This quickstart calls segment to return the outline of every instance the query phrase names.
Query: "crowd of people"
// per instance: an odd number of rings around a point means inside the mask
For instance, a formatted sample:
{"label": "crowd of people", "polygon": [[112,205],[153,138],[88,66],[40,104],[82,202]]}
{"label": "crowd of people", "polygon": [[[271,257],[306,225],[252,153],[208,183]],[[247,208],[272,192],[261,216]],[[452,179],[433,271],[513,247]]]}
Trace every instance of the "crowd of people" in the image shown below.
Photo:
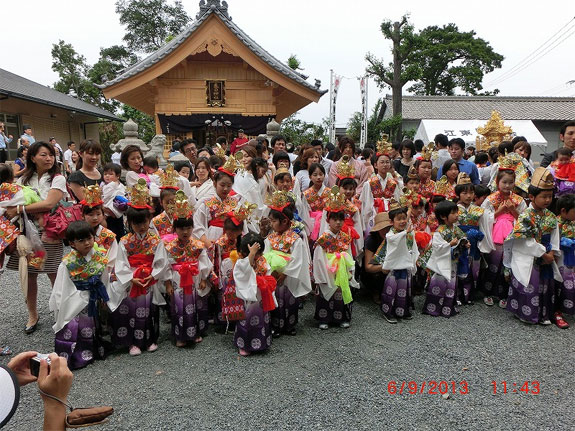
{"label": "crowd of people", "polygon": [[[80,143],[74,171],[58,165],[56,146],[50,142],[34,142],[23,150],[24,166],[19,171],[6,164],[0,164],[0,208],[2,227],[0,246],[9,270],[21,270],[22,254],[17,238],[27,235],[31,220],[39,232],[36,251],[27,255],[27,334],[35,332],[40,318],[37,307],[37,274],[47,273],[53,287],[48,307],[54,314],[55,350],[73,370],[105,356],[110,349],[124,347],[133,356],[157,350],[162,308],[170,322],[172,336],[178,347],[201,342],[210,325],[234,332],[233,344],[243,356],[269,349],[274,338],[297,334],[299,309],[313,296],[318,327],[324,331],[334,326],[348,329],[351,323],[353,298],[361,284],[371,291],[385,321],[394,324],[414,319],[414,295],[425,295],[422,314],[450,318],[477,300],[488,306],[499,305],[527,324],[569,326],[563,315],[575,313],[575,122],[566,122],[559,134],[565,146],[545,157],[545,166],[534,167],[529,143],[521,136],[494,145],[487,151],[472,151],[463,140],[437,135],[432,143],[405,141],[393,145],[384,138],[359,150],[351,138],[343,136],[331,150],[318,139],[300,147],[295,155],[282,135],[248,140],[242,133],[229,150],[225,137],[201,148],[193,138],[178,142],[171,151],[189,159],[160,169],[156,158],[146,158],[139,147],[131,144],[116,153],[112,162],[101,164],[102,146],[91,139]],[[75,202],[78,218],[61,226],[52,222],[66,202]],[[64,242],[72,248],[65,255]]]}

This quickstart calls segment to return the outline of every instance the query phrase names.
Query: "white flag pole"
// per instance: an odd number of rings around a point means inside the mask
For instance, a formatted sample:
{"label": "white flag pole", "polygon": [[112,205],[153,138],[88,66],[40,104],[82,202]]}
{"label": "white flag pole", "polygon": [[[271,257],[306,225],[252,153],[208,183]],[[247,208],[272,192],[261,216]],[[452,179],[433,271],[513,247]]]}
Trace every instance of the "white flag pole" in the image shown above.
{"label": "white flag pole", "polygon": [[330,143],[334,144],[335,126],[333,115],[334,107],[334,99],[333,94],[334,78],[333,69],[330,69],[330,95],[329,118],[329,139]]}

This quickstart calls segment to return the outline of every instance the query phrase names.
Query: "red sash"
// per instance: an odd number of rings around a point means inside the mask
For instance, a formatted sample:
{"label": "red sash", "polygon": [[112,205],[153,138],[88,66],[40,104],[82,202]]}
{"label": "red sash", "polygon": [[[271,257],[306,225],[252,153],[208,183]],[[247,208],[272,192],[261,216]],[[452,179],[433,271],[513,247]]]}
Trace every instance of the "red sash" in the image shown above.
{"label": "red sash", "polygon": [[[154,258],[153,254],[146,255],[142,254],[134,254],[136,255],[129,256],[128,259],[130,266],[136,268],[133,273],[133,278],[144,279],[152,274],[152,265]],[[150,281],[143,286],[132,284],[132,287],[130,291],[130,297],[135,298],[141,295],[147,294],[147,288],[156,282],[152,277]]]}
{"label": "red sash", "polygon": [[193,293],[193,277],[199,274],[198,264],[197,260],[193,262],[180,262],[176,264],[172,265],[172,268],[178,272],[180,276],[180,286],[183,290],[185,295],[189,295]]}
{"label": "red sash", "polygon": [[223,228],[224,224],[224,219],[220,218],[216,218],[209,221],[208,225],[211,226],[213,226]]}
{"label": "red sash", "polygon": [[269,275],[261,276],[256,276],[257,285],[261,295],[263,311],[268,312],[274,310],[276,307],[275,302],[274,304],[273,294],[276,288],[277,283],[274,277]]}
{"label": "red sash", "polygon": [[386,212],[385,211],[385,203],[384,199],[380,198],[375,198],[374,201],[374,206],[376,209],[376,213]]}
{"label": "red sash", "polygon": [[355,241],[353,241],[360,238],[360,237],[358,233],[354,227],[354,223],[352,218],[346,218],[343,225],[341,230],[351,236],[352,240],[351,244],[352,254],[354,257],[358,254],[356,252]]}

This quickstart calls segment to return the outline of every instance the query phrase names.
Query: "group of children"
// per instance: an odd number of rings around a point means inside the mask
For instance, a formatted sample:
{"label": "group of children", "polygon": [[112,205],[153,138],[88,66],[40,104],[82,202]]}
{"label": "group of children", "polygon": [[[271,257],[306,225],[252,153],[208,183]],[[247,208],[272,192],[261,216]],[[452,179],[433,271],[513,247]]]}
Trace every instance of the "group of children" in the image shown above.
{"label": "group of children", "polygon": [[[242,356],[270,349],[273,337],[296,334],[299,308],[304,297],[315,290],[315,316],[321,329],[350,327],[354,288],[359,288],[357,273],[363,256],[365,237],[379,235],[380,245],[364,268],[384,274],[380,290],[381,314],[390,324],[413,318],[415,287],[425,288],[424,314],[449,318],[481,293],[487,306],[496,302],[526,323],[550,324],[552,319],[561,328],[569,327],[561,313],[575,314],[575,195],[566,193],[557,200],[557,217],[549,210],[557,184],[551,169],[536,168],[528,186],[529,207],[524,198],[515,193],[515,158],[501,157],[493,191],[473,184],[467,174],[458,172],[454,181],[446,176],[435,182],[431,178],[432,147],[428,145],[403,179],[392,169],[389,142],[380,142],[373,160],[375,173],[359,190],[352,162],[345,155],[337,164],[337,184],[333,187],[326,186],[324,166],[315,162],[308,167],[310,186],[304,191],[290,173],[290,158],[275,157],[274,190],[254,203],[234,191],[234,185],[247,171],[233,155],[212,174],[215,193],[195,203],[183,189],[180,177],[171,167],[157,173],[162,212],[154,217],[151,182],[146,175],[130,176],[125,196],[116,171],[104,173],[106,184],[84,188],[83,220],[69,224],[65,237],[72,248],[60,265],[49,304],[55,315],[55,352],[68,358],[71,368],[79,368],[104,355],[111,346],[126,346],[131,356],[157,350],[161,307],[169,311],[172,335],[178,347],[201,342],[209,324],[234,327],[234,344]],[[125,220],[128,233],[120,237],[104,226],[107,216]],[[556,164],[554,169],[571,179],[566,169]],[[136,166],[141,160],[127,160]],[[101,336],[108,330],[111,339]]]}

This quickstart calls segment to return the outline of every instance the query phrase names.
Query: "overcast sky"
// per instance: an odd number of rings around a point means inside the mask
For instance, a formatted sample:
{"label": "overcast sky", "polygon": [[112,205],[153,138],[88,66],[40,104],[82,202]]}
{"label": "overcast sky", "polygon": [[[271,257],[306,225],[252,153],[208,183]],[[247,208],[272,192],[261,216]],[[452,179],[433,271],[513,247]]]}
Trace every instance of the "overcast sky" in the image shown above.
{"label": "overcast sky", "polygon": [[[572,0],[526,3],[486,0],[480,1],[407,1],[401,2],[356,0],[352,1],[332,0],[228,0],[230,14],[234,22],[263,47],[283,62],[292,54],[296,54],[311,82],[316,78],[322,80],[322,88],[329,89],[330,69],[348,78],[343,80],[337,102],[337,126],[345,126],[352,113],[361,110],[358,77],[365,72],[365,53],[370,52],[391,61],[390,46],[381,34],[380,25],[384,19],[399,20],[404,13],[409,13],[416,30],[427,26],[454,23],[463,31],[475,30],[478,36],[488,41],[494,49],[505,57],[502,68],[485,77],[484,84],[494,80],[510,70],[552,36],[575,16],[575,4]],[[115,12],[114,0],[85,1],[39,0],[2,1],[2,54],[0,67],[45,85],[52,85],[58,77],[51,69],[51,47],[61,39],[71,44],[92,63],[97,61],[100,48],[122,43],[124,31]],[[574,28],[564,35],[573,34],[544,57],[516,75],[493,86],[484,85],[486,89],[500,88],[502,96],[575,96],[575,85],[567,85],[566,81],[575,80],[575,41]],[[318,104],[312,104],[299,112],[303,120],[318,122],[329,114],[329,98],[327,93]],[[370,106],[374,105],[378,97],[392,91],[388,88],[380,90],[370,80],[369,92]],[[189,16],[195,17],[198,10],[198,0],[182,0]]]}

